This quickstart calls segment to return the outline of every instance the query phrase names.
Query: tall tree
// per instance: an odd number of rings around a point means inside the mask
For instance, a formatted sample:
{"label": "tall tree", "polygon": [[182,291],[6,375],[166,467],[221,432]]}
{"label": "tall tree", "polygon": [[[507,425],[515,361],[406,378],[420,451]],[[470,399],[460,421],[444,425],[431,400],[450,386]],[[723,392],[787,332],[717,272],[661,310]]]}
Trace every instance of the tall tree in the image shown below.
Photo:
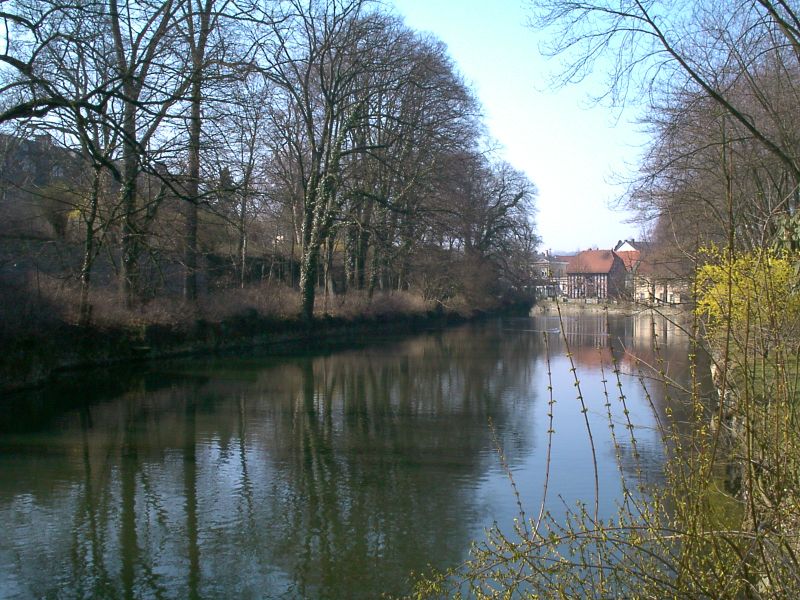
{"label": "tall tree", "polygon": [[284,113],[298,122],[302,139],[287,140],[301,173],[303,200],[301,219],[301,241],[302,253],[300,263],[301,317],[307,321],[313,317],[319,262],[321,250],[342,207],[343,200],[340,194],[342,161],[344,155],[352,150],[348,146],[350,135],[364,119],[369,97],[376,90],[358,89],[359,75],[377,67],[375,50],[386,43],[373,34],[382,29],[378,15],[367,12],[365,0],[314,0],[307,2],[289,0],[277,4],[271,19],[269,37],[262,43],[260,56],[264,75],[279,89]]}
{"label": "tall tree", "polygon": [[[77,95],[73,94],[76,90],[61,85],[61,71],[57,68],[61,60],[53,61],[61,53],[65,54],[65,60],[69,62],[67,55],[81,48],[86,52],[91,51],[92,35],[97,32],[95,20],[104,13],[104,2],[89,0],[76,5],[55,0],[19,0],[0,4],[0,19],[2,23],[0,30],[0,124],[15,120],[45,117],[53,111],[78,107],[86,110],[97,111],[117,92],[118,81],[112,78],[94,81]],[[85,28],[82,19],[88,20]]]}
{"label": "tall tree", "polygon": [[796,151],[800,136],[791,116],[800,98],[797,74],[800,67],[800,8],[794,1],[744,0],[722,3],[711,0],[669,2],[662,0],[594,0],[587,2],[563,2],[552,0],[533,0],[534,24],[555,29],[548,51],[567,59],[562,81],[573,81],[588,74],[601,58],[611,57],[611,84],[606,93],[615,101],[624,102],[633,90],[662,107],[679,104],[690,97],[707,99],[726,115],[728,130],[737,138],[746,137],[779,162],[789,179],[789,192],[780,212],[792,215],[800,205],[800,157]]}
{"label": "tall tree", "polygon": [[348,230],[348,270],[352,286],[362,288],[367,284],[371,293],[376,285],[391,287],[389,280],[393,272],[396,288],[406,287],[409,255],[427,216],[424,199],[438,170],[452,153],[474,145],[481,129],[476,117],[479,111],[475,99],[463,83],[439,42],[405,31],[393,50],[395,58],[386,62],[387,67],[372,76],[375,80],[371,85],[382,91],[373,96],[368,108],[368,120],[354,134],[354,146],[364,151],[350,156],[352,164],[349,179],[350,201],[346,223]]}
{"label": "tall tree", "polygon": [[209,41],[227,7],[228,0],[187,0],[180,5],[181,17],[180,22],[184,27],[191,65],[188,101],[189,105],[186,189],[186,214],[184,298],[192,302],[197,299],[198,237],[198,206],[200,201],[202,113],[206,90],[209,86]]}
{"label": "tall tree", "polygon": [[[90,2],[77,6],[39,1],[14,5],[18,11],[17,25],[6,29],[6,62],[17,67],[16,72],[6,69],[8,99],[17,101],[16,110],[10,109],[4,116],[26,121],[31,128],[48,131],[59,139],[60,144],[51,148],[51,153],[68,149],[74,153],[73,165],[78,166],[71,190],[65,190],[56,201],[62,203],[64,215],[69,211],[79,214],[83,225],[83,256],[79,274],[80,287],[79,322],[87,325],[91,313],[89,299],[93,264],[102,247],[105,235],[114,222],[115,212],[113,206],[102,210],[101,201],[108,191],[108,174],[119,180],[120,173],[115,163],[119,137],[115,99],[118,81],[108,60],[113,44],[104,16],[104,3]],[[16,61],[9,58],[11,52],[16,53]],[[70,198],[75,198],[75,203],[69,206]]]}
{"label": "tall tree", "polygon": [[[175,0],[155,3],[109,0],[109,21],[114,43],[114,67],[121,86],[122,118],[120,128],[122,135],[121,180],[122,225],[121,231],[120,294],[125,306],[130,308],[136,302],[139,289],[139,261],[148,219],[156,208],[152,198],[147,199],[147,206],[143,206],[139,192],[139,178],[151,158],[147,153],[148,147],[168,115],[168,110],[182,98],[192,79],[183,74],[193,70],[179,54],[173,26],[177,8]],[[151,163],[150,172],[156,171]]]}

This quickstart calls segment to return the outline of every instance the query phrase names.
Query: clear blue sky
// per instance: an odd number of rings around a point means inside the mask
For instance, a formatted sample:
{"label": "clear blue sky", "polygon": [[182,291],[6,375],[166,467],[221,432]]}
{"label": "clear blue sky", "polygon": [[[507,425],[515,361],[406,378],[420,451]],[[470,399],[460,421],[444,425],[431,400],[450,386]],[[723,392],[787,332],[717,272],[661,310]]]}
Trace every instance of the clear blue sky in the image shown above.
{"label": "clear blue sky", "polygon": [[599,93],[602,77],[555,91],[548,89],[548,75],[558,70],[557,63],[540,55],[538,47],[542,34],[526,27],[527,12],[523,0],[385,0],[414,29],[431,32],[447,44],[450,54],[483,103],[490,134],[503,145],[505,159],[515,167],[525,172],[538,188],[537,228],[543,240],[541,250],[570,251],[591,247],[610,248],[620,239],[641,237],[638,226],[624,222],[630,214],[609,209],[609,203],[624,192],[624,188],[611,183],[634,168],[646,139],[624,115],[619,120],[616,113],[607,107],[591,106],[590,97]]}

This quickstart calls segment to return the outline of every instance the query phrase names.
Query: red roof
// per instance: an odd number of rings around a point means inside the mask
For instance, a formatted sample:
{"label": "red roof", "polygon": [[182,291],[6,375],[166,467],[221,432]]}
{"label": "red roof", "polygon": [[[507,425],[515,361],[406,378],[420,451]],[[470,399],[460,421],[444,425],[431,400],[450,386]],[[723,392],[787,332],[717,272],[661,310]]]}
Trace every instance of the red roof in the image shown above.
{"label": "red roof", "polygon": [[633,251],[616,251],[615,254],[620,257],[627,271],[631,272],[637,267],[640,261],[641,253],[637,250]]}
{"label": "red roof", "polygon": [[567,274],[606,274],[610,272],[614,264],[616,256],[611,250],[586,250],[572,257],[567,268]]}

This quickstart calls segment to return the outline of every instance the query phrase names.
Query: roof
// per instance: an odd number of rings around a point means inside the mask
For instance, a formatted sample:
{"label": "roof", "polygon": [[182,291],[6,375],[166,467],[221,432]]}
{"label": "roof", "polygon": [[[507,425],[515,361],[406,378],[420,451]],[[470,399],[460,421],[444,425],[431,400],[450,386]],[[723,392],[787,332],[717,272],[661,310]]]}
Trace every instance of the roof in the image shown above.
{"label": "roof", "polygon": [[574,255],[560,255],[544,254],[536,257],[532,262],[533,265],[546,265],[550,266],[557,265],[567,265]]}
{"label": "roof", "polygon": [[652,245],[651,242],[631,240],[619,240],[613,249],[616,253],[631,251],[646,251],[650,249]]}
{"label": "roof", "polygon": [[612,250],[586,250],[572,257],[567,268],[567,274],[606,274],[610,272],[617,257]]}
{"label": "roof", "polygon": [[637,268],[641,262],[641,255],[640,251],[636,250],[632,251],[618,251],[620,250],[614,252],[622,261],[627,271],[631,272]]}

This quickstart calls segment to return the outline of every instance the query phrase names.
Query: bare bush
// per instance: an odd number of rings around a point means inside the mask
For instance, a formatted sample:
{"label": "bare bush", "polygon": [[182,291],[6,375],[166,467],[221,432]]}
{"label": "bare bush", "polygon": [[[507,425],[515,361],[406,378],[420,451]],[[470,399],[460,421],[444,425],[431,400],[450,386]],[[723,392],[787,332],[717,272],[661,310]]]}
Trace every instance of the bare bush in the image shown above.
{"label": "bare bush", "polygon": [[[422,315],[435,308],[435,303],[424,299],[419,295],[409,291],[376,292],[371,296],[365,291],[352,291],[345,295],[327,301],[327,314],[348,320],[354,320],[360,318],[372,319],[406,315]],[[317,308],[317,316],[323,316],[326,312],[325,302]]]}

